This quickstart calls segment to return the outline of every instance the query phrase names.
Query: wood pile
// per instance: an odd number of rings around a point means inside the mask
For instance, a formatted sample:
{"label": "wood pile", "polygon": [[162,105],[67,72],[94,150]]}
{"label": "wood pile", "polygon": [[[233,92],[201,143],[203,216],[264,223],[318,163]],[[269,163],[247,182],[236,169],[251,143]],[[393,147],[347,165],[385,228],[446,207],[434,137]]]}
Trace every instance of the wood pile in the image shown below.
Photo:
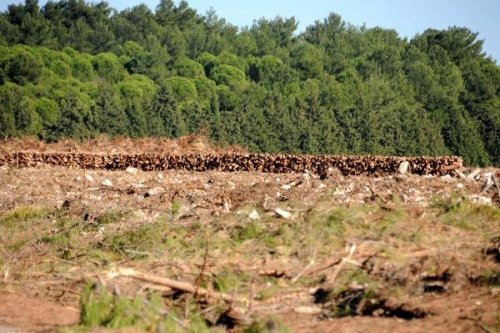
{"label": "wood pile", "polygon": [[22,168],[40,165],[60,166],[70,168],[118,170],[125,170],[128,166],[146,171],[155,171],[171,169],[195,171],[207,171],[211,170],[227,172],[248,171],[255,171],[269,173],[301,173],[306,171],[326,177],[330,169],[338,169],[343,175],[359,175],[363,174],[378,176],[398,173],[398,169],[404,161],[408,161],[408,173],[423,175],[439,175],[454,174],[454,170],[462,167],[462,159],[458,157],[399,157],[365,156],[304,155],[243,153],[203,154],[169,155],[163,154],[104,154],[82,153],[22,151],[15,153],[0,154],[0,166],[4,165]]}

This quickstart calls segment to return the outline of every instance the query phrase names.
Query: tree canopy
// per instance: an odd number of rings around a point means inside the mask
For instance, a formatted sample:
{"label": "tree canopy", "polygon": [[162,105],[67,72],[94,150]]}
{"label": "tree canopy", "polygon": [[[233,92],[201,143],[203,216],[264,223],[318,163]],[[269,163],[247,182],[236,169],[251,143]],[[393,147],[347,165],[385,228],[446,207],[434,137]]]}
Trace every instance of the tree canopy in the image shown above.
{"label": "tree canopy", "polygon": [[62,137],[89,138],[103,133],[113,136],[178,136],[201,131],[222,144],[240,144],[254,151],[350,154],[432,155],[455,154],[463,156],[466,163],[472,165],[500,165],[500,70],[495,61],[486,55],[476,33],[462,27],[451,27],[445,30],[429,29],[409,40],[402,38],[393,30],[352,26],[334,13],[297,34],[297,21],[293,18],[258,19],[251,27],[239,28],[218,17],[213,10],[201,15],[184,1],[161,0],[154,11],[142,4],[119,12],[104,2],[87,2],[83,0],[58,0],[39,6],[37,0],[26,0],[24,4],[13,4],[0,14],[0,134],[2,138],[31,135],[47,140],[56,140]]}

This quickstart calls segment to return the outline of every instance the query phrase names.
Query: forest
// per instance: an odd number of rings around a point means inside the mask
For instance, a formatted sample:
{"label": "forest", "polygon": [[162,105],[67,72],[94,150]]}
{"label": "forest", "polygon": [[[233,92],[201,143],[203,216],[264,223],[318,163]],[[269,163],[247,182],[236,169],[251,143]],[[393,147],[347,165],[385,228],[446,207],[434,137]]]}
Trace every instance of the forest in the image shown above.
{"label": "forest", "polygon": [[100,135],[138,137],[176,137],[200,132],[220,144],[236,144],[256,152],[286,152],[316,154],[439,155],[450,154],[462,156],[466,165],[500,165],[500,67],[483,50],[483,42],[476,33],[464,27],[450,27],[445,30],[428,29],[410,39],[402,38],[395,30],[354,26],[333,12],[299,33],[296,18],[256,19],[251,27],[240,28],[217,16],[213,9],[201,15],[184,1],[161,0],[154,10],[143,4],[119,12],[104,2],[89,3],[83,0],[51,0],[41,7],[36,0],[26,0],[24,4],[13,4],[0,14],[0,139],[31,135],[50,142],[65,138],[87,139]]}

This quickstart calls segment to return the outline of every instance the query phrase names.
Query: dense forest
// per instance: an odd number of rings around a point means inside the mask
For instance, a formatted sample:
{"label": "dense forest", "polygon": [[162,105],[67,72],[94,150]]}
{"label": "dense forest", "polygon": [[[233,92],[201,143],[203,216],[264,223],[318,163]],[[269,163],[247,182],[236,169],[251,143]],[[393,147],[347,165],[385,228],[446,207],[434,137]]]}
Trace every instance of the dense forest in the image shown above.
{"label": "dense forest", "polygon": [[463,156],[466,163],[472,165],[500,165],[500,69],[492,59],[483,53],[481,40],[467,28],[451,27],[446,30],[429,29],[409,40],[401,37],[393,30],[352,26],[334,13],[299,32],[295,18],[258,19],[251,27],[239,28],[218,17],[213,10],[201,15],[184,1],[162,0],[153,11],[144,4],[118,12],[105,2],[88,3],[83,0],[50,1],[41,7],[36,0],[26,0],[22,5],[9,5],[5,12],[0,12],[0,136],[4,138],[32,135],[45,140],[56,140],[61,137],[90,138],[104,133],[111,136],[160,136],[173,137],[200,132],[223,144],[239,144],[253,151],[352,154],[428,155],[454,154]]}

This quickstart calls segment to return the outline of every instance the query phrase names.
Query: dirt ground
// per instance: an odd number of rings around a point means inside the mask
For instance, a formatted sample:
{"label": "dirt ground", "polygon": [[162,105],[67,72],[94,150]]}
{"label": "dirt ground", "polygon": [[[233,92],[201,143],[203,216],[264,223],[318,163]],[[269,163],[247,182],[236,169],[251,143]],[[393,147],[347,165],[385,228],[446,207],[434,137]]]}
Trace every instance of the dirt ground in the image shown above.
{"label": "dirt ground", "polygon": [[192,135],[174,139],[162,138],[133,138],[121,137],[111,138],[106,136],[102,136],[82,142],[69,139],[49,143],[30,137],[8,139],[6,140],[0,140],[0,153],[11,152],[26,151],[49,152],[53,151],[62,152],[73,152],[106,153],[112,154],[123,153],[140,153],[144,152],[162,154],[170,154],[174,155],[183,154],[233,152],[237,153],[246,152],[246,149],[236,146],[228,146],[224,147],[212,144],[207,137],[202,135]]}
{"label": "dirt ground", "polygon": [[[472,178],[398,175],[377,178],[344,176],[335,172],[323,181],[310,174],[282,174],[167,171],[163,172],[123,171],[89,171],[40,166],[26,169],[0,167],[0,332],[48,332],[169,331],[173,324],[177,331],[316,332],[500,332],[500,225],[499,190],[494,184],[484,191],[488,179],[500,178],[499,169],[482,170]],[[170,278],[196,287],[194,295],[160,283],[150,277]],[[106,317],[99,318],[99,304],[114,308]],[[135,277],[115,273],[126,268],[134,271]],[[221,294],[230,295],[232,301],[223,300]],[[474,170],[462,170],[467,177]],[[147,275],[146,279],[137,278],[138,274]]]}

